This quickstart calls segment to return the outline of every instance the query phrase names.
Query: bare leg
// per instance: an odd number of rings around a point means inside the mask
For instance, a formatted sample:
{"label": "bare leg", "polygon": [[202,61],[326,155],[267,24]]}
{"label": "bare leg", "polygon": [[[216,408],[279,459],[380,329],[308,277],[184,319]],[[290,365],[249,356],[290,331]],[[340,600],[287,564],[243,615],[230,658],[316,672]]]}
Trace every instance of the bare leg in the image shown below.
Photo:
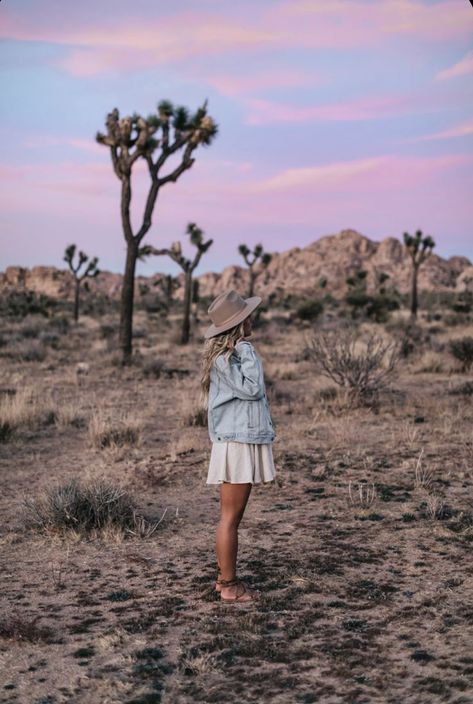
{"label": "bare leg", "polygon": [[251,483],[238,484],[222,483],[220,489],[220,497],[221,501],[220,512],[220,520],[216,532],[216,546],[217,558],[223,580],[233,580],[236,575],[236,564],[238,548],[238,527],[243,516],[252,487]]}

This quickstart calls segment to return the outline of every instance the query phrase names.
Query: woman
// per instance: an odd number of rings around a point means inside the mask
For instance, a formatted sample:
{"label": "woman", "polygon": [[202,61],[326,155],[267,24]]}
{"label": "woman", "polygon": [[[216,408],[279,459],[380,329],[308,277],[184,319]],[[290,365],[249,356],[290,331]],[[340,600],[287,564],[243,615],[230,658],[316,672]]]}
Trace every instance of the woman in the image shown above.
{"label": "woman", "polygon": [[275,436],[266,393],[262,363],[253,346],[247,339],[252,334],[251,315],[262,300],[258,295],[244,300],[234,289],[219,295],[207,310],[212,322],[205,335],[207,340],[203,356],[202,390],[208,405],[208,427],[212,446],[207,484],[220,484],[220,519],[216,532],[216,549],[219,572],[215,589],[220,592],[221,600],[227,602],[244,603],[255,600],[258,596],[236,577],[236,565],[238,546],[238,530],[253,484],[271,482],[276,478],[271,446]]}

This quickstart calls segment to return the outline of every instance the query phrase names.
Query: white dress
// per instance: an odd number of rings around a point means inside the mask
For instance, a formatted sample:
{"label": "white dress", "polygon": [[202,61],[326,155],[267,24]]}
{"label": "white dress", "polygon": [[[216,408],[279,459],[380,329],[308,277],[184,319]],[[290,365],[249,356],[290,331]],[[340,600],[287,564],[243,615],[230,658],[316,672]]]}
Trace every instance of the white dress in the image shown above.
{"label": "white dress", "polygon": [[257,444],[228,441],[226,442],[213,442],[206,484],[219,484],[224,482],[235,483],[250,483],[254,484],[272,482],[276,474],[273,460],[272,443]]}

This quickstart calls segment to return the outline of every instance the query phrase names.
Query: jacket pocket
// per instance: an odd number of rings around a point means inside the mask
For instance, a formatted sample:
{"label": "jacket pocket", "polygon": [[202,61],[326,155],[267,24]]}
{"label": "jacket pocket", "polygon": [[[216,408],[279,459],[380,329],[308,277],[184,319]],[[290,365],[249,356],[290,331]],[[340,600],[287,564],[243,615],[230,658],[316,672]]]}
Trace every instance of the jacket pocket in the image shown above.
{"label": "jacket pocket", "polygon": [[262,426],[261,400],[248,402],[248,426],[249,428],[261,430]]}
{"label": "jacket pocket", "polygon": [[248,415],[248,427],[250,428],[254,428],[256,424],[255,409],[255,402],[249,401],[248,403],[247,401]]}

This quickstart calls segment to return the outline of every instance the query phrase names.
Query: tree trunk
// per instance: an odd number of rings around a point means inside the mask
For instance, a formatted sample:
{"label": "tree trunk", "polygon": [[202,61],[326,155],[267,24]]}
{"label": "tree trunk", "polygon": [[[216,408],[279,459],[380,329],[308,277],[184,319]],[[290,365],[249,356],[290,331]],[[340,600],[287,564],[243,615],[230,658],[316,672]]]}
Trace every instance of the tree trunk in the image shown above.
{"label": "tree trunk", "polygon": [[412,276],[412,280],[411,303],[411,316],[415,319],[417,316],[418,304],[417,283],[418,271],[418,267],[413,263]]}
{"label": "tree trunk", "polygon": [[249,267],[249,280],[248,293],[248,297],[252,297],[254,295],[254,291],[255,283],[257,275],[254,271],[252,267]]}
{"label": "tree trunk", "polygon": [[134,241],[127,241],[127,252],[125,269],[121,294],[121,309],[119,335],[119,342],[122,353],[122,361],[125,365],[130,362],[132,354],[132,328],[133,314],[134,294],[135,274],[138,248]]}
{"label": "tree trunk", "polygon": [[191,308],[192,286],[192,270],[188,270],[190,271],[185,272],[185,281],[184,304],[184,312],[182,328],[181,343],[186,345],[189,341],[190,335],[190,312]]}
{"label": "tree trunk", "polygon": [[76,277],[75,284],[74,306],[74,320],[77,324],[79,317],[79,306],[80,284],[80,280]]}

